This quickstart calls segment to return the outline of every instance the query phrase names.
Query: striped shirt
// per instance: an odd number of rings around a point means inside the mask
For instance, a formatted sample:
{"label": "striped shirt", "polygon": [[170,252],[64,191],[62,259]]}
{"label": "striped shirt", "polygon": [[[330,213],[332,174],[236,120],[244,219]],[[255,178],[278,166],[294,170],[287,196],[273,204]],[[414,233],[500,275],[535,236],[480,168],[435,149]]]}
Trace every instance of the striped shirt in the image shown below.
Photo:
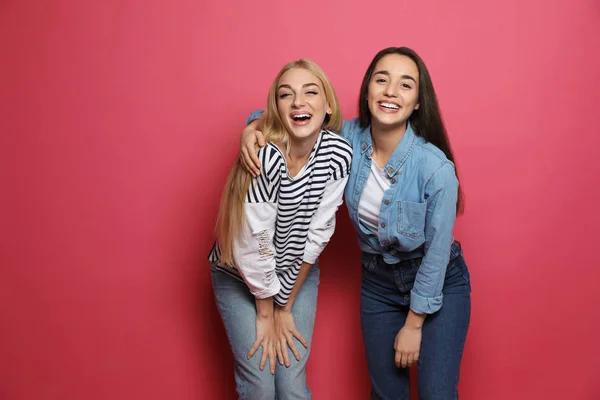
{"label": "striped shirt", "polygon": [[245,209],[246,225],[234,244],[235,267],[218,263],[221,255],[217,241],[209,254],[209,260],[216,263],[218,269],[246,282],[252,294],[259,298],[274,296],[274,301],[281,305],[287,304],[303,261],[313,265],[328,242],[335,228],[335,214],[342,201],[342,196],[351,166],[352,149],[346,140],[333,132],[322,130],[319,135],[306,164],[294,178],[289,175],[284,155],[276,145],[270,144],[260,149],[258,154],[263,172],[253,179],[245,199]]}

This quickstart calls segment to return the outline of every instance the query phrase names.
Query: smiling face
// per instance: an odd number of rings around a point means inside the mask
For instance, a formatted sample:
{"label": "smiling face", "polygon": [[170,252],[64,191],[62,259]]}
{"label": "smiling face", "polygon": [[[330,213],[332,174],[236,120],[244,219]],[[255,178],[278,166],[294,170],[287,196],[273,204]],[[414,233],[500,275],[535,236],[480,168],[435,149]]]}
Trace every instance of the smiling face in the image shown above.
{"label": "smiling face", "polygon": [[332,110],[328,103],[323,85],[320,79],[307,69],[303,68],[292,68],[285,72],[280,78],[277,87],[277,105],[278,113],[286,129],[292,138],[297,139],[303,139],[308,138],[320,132],[327,114],[331,114]]}
{"label": "smiling face", "polygon": [[417,66],[413,60],[406,56],[397,54],[388,54],[378,61],[373,71],[368,88],[368,107],[371,114],[371,121],[374,126],[387,129],[405,126],[413,111],[419,108],[419,72]]}

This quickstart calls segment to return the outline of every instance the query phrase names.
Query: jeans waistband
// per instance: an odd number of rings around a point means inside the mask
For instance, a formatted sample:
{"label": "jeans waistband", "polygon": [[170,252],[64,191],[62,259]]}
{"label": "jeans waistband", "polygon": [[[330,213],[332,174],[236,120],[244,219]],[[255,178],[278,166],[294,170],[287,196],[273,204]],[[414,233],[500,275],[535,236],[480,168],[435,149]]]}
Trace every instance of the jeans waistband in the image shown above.
{"label": "jeans waistband", "polygon": [[[383,261],[383,255],[379,254],[375,254],[363,252],[361,255],[361,261],[363,265],[369,266],[373,264],[377,265]],[[462,249],[460,241],[454,241],[451,246],[450,253],[449,261],[453,260],[462,254]],[[420,266],[423,257],[418,257],[416,258],[408,259],[400,261],[398,264],[404,264],[408,266],[416,267]]]}

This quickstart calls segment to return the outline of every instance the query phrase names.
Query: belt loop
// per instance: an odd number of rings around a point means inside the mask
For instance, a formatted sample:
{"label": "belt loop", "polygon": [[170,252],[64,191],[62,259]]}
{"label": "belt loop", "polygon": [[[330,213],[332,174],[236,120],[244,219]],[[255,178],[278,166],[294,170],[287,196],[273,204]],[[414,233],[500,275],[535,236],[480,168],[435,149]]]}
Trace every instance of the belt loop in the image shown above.
{"label": "belt loop", "polygon": [[409,260],[410,262],[411,267],[416,268],[414,267],[419,268],[422,262],[422,257],[417,257],[419,258],[414,258]]}

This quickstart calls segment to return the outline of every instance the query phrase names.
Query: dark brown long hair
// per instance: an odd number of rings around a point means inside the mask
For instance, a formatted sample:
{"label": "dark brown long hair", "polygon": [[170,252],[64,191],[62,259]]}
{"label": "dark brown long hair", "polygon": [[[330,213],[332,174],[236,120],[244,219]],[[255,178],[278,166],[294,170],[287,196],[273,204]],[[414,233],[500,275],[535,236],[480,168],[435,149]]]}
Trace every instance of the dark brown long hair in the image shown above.
{"label": "dark brown long hair", "polygon": [[[415,62],[419,72],[419,91],[418,102],[421,106],[414,110],[409,118],[411,126],[416,135],[420,136],[440,149],[450,161],[454,162],[456,174],[458,180],[458,172],[448,136],[442,118],[432,81],[426,65],[418,54],[412,49],[405,47],[390,47],[379,51],[370,64],[364,76],[360,90],[359,103],[359,122],[362,129],[367,128],[371,123],[371,115],[368,103],[368,89],[376,65],[385,55],[396,54],[408,57]],[[459,185],[456,209],[458,214],[463,213],[464,195]]]}

